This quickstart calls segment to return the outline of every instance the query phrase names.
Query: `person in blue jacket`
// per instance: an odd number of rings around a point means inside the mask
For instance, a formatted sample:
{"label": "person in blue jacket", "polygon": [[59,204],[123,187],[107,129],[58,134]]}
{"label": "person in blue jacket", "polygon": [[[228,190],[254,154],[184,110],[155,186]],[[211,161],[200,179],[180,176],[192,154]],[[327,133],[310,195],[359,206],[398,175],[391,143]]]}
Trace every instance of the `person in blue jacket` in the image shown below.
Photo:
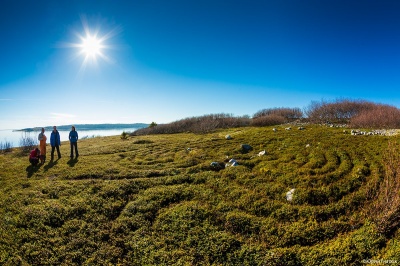
{"label": "person in blue jacket", "polygon": [[56,127],[57,126],[53,126],[53,131],[51,132],[50,139],[50,144],[52,148],[51,153],[51,161],[53,161],[54,157],[54,153],[55,149],[57,149],[58,159],[62,158],[61,157],[61,155],[60,151],[59,146],[61,146],[60,135]]}
{"label": "person in blue jacket", "polygon": [[74,126],[72,126],[72,128],[69,134],[69,137],[71,149],[70,157],[72,160],[73,156],[73,152],[75,148],[75,154],[77,159],[79,155],[77,145],[78,138],[78,134]]}

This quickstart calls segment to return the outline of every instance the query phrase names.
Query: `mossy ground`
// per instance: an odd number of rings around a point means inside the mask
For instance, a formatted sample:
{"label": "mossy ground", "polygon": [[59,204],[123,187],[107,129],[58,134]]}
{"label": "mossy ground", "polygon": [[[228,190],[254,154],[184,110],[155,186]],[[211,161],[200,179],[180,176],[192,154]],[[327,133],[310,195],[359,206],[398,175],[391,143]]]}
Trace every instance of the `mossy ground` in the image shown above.
{"label": "mossy ground", "polygon": [[[304,130],[285,131],[282,126],[274,133],[271,127],[230,129],[208,134],[179,134],[130,137],[123,141],[120,136],[88,139],[79,141],[80,159],[70,160],[68,142],[61,145],[62,159],[36,167],[29,166],[27,155],[21,155],[18,150],[0,156],[0,264],[11,265],[241,265],[365,265],[365,260],[374,259],[400,260],[400,235],[398,231],[389,239],[379,234],[371,218],[366,215],[370,203],[368,195],[383,176],[382,155],[389,140],[399,137],[367,136],[352,136],[343,132],[343,128],[331,128],[319,126],[309,126]],[[222,162],[228,158],[237,160],[239,165],[217,171],[210,166],[212,161]],[[286,200],[285,194],[294,187],[295,191],[292,203]],[[254,149],[247,153],[241,152],[241,144],[250,144]],[[230,134],[233,138],[226,141],[225,134]],[[266,150],[266,155],[258,156],[261,150]]]}

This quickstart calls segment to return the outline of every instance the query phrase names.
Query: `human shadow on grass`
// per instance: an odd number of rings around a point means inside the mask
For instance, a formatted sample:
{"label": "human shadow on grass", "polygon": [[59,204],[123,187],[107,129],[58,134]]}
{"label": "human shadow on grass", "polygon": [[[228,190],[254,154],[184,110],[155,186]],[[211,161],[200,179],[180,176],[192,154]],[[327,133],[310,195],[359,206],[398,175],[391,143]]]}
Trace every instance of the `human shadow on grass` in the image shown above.
{"label": "human shadow on grass", "polygon": [[44,171],[47,171],[54,166],[58,164],[58,160],[60,159],[55,160],[57,161],[50,160],[48,164],[45,166],[44,167]]}
{"label": "human shadow on grass", "polygon": [[77,158],[73,159],[75,158],[71,158],[67,163],[70,167],[74,167],[75,165],[78,161],[78,159]]}
{"label": "human shadow on grass", "polygon": [[42,164],[35,165],[29,164],[31,165],[27,166],[26,170],[27,174],[27,178],[33,177],[31,176],[40,169],[41,165]]}

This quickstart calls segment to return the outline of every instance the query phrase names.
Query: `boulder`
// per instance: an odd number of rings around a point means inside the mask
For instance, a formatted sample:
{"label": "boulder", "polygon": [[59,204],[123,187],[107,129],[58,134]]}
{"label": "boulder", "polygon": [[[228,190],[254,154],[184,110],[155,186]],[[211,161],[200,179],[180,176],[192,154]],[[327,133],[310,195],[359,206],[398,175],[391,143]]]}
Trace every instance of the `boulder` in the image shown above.
{"label": "boulder", "polygon": [[241,151],[244,153],[246,153],[254,149],[253,148],[253,147],[247,144],[242,144],[241,147]]}

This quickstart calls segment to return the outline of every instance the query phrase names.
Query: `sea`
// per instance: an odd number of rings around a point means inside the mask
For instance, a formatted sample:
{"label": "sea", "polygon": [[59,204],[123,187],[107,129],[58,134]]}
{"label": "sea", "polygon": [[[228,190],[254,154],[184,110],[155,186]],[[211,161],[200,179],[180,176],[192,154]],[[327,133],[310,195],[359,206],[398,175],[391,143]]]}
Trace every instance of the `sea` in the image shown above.
{"label": "sea", "polygon": [[[10,129],[6,130],[0,130],[0,147],[6,143],[10,143],[12,147],[20,147],[21,139],[25,137],[29,137],[33,139],[38,142],[38,135],[41,131],[28,131],[30,132],[22,131],[17,131]],[[77,130],[79,137],[79,139],[83,139],[96,137],[103,136],[110,136],[121,135],[123,132],[130,133],[140,128],[121,128],[115,129],[109,128],[111,129],[87,130]],[[62,130],[58,130],[60,134],[61,141],[67,141],[69,136],[69,131]],[[44,133],[47,137],[49,142],[51,131],[49,130]]]}

